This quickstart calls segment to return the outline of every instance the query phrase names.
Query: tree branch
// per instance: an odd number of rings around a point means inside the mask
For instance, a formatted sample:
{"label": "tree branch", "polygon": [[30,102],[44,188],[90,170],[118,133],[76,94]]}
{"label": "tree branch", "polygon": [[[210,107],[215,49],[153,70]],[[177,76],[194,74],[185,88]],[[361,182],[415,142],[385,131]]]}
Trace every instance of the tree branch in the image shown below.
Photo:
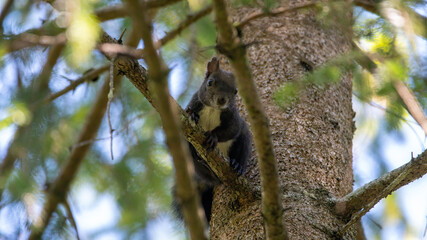
{"label": "tree branch", "polygon": [[344,197],[334,201],[334,211],[338,214],[344,216],[349,216],[362,210],[364,214],[380,200],[394,191],[407,184],[421,177],[427,173],[427,151],[425,151],[417,157],[406,164],[368,183]]}
{"label": "tree branch", "polygon": [[408,110],[408,111],[411,115],[421,127],[424,131],[424,132],[427,137],[427,118],[420,104],[416,98],[414,94],[407,86],[404,82],[398,80],[394,80],[396,81],[393,81],[393,85],[396,90],[398,94],[405,104]]}
{"label": "tree branch", "polygon": [[10,38],[4,42],[5,46],[5,52],[11,52],[20,50],[24,48],[35,46],[49,46],[61,44],[65,44],[66,40],[66,36],[63,32],[55,36],[39,36],[35,34],[25,32]]}
{"label": "tree branch", "polygon": [[75,231],[76,237],[77,240],[80,240],[79,234],[77,226],[75,219],[75,218],[71,209],[69,202],[65,200],[64,202],[63,200],[63,204],[66,209],[67,215],[67,217]]}
{"label": "tree branch", "polygon": [[201,18],[209,14],[212,10],[212,5],[210,5],[194,14],[189,14],[186,19],[182,22],[173,30],[167,33],[161,40],[156,42],[155,44],[156,48],[159,48],[174,38],[182,32],[182,31],[193,23],[197,21]]}
{"label": "tree branch", "polygon": [[288,239],[287,232],[283,223],[283,209],[281,201],[277,164],[274,154],[269,126],[269,121],[264,111],[260,100],[257,93],[256,87],[251,75],[251,70],[245,56],[245,48],[228,20],[229,18],[227,11],[225,2],[222,0],[215,0],[213,3],[218,35],[218,50],[229,58],[233,71],[237,81],[240,94],[248,111],[249,118],[256,148],[261,178],[262,194],[262,208],[266,231],[266,235],[267,239]]}
{"label": "tree branch", "polygon": [[102,43],[97,46],[97,49],[103,53],[104,55],[108,55],[112,56],[117,55],[125,55],[136,59],[140,59],[143,58],[143,50],[141,49],[129,48],[131,47],[126,46],[116,43]]}
{"label": "tree branch", "polygon": [[44,105],[53,101],[59,97],[67,93],[72,90],[75,90],[77,86],[78,86],[83,83],[96,77],[97,77],[104,72],[109,69],[109,64],[107,64],[95,69],[91,70],[79,78],[71,82],[68,86],[61,90],[55,93],[50,95],[43,100]]}
{"label": "tree branch", "polygon": [[371,208],[383,198],[387,196],[392,193],[394,188],[405,179],[409,172],[407,171],[403,171],[387,186],[383,189],[381,193],[379,194],[371,201],[365,206],[364,206],[362,210],[353,215],[350,221],[344,225],[338,233],[338,236],[342,236],[351,226],[360,220],[362,216],[366,214]]}
{"label": "tree branch", "polygon": [[122,4],[118,5],[109,6],[101,8],[95,10],[94,14],[97,16],[98,20],[102,22],[114,19],[119,18],[125,17],[127,13],[126,10]]}
{"label": "tree branch", "polygon": [[193,179],[194,172],[194,168],[188,146],[183,137],[177,112],[177,108],[168,101],[169,95],[167,80],[169,69],[157,52],[152,37],[151,29],[152,25],[144,6],[140,6],[137,0],[126,0],[127,6],[136,29],[139,29],[144,43],[144,59],[148,66],[151,86],[154,94],[154,98],[158,105],[158,111],[162,120],[163,130],[166,136],[166,142],[172,156],[175,169],[176,183],[176,193],[178,201],[182,208],[184,219],[190,232],[191,239],[198,240],[208,239],[207,235],[205,231],[207,223],[196,191],[196,186]]}

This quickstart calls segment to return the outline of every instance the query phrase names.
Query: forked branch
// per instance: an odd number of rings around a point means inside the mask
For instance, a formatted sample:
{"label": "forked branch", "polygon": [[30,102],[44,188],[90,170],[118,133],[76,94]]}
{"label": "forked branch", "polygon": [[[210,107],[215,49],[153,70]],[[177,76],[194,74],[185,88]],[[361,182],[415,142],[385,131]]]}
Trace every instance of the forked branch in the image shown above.
{"label": "forked branch", "polygon": [[[334,201],[334,211],[338,214],[344,216],[349,216],[363,210],[368,210],[380,200],[401,187],[423,176],[427,173],[427,150],[420,154],[420,155],[404,165],[368,183],[344,197]],[[394,180],[399,179],[398,182]]]}

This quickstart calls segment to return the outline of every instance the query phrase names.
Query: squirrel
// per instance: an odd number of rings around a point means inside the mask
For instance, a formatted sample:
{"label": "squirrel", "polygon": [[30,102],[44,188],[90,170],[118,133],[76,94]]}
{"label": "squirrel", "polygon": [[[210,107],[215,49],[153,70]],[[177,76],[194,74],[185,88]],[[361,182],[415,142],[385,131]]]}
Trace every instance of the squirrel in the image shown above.
{"label": "squirrel", "polygon": [[[193,122],[201,126],[205,132],[206,139],[203,144],[208,153],[218,147],[222,154],[229,159],[230,166],[240,175],[243,174],[246,169],[251,150],[252,138],[247,124],[240,116],[235,103],[235,98],[237,91],[234,76],[230,73],[221,69],[217,58],[213,57],[207,65],[207,69],[203,83],[187,105],[186,110]],[[207,222],[210,223],[214,187],[220,184],[220,182],[204,160],[200,156],[192,145],[189,142],[189,146],[195,169],[195,177],[197,188],[202,205],[204,209]]]}

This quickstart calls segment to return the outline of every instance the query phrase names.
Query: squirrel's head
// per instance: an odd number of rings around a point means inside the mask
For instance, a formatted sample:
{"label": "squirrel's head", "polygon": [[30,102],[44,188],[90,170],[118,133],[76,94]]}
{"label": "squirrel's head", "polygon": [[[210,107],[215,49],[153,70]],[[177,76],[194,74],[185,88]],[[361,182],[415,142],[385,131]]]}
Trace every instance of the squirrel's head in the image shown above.
{"label": "squirrel's head", "polygon": [[207,65],[207,69],[204,81],[198,92],[199,92],[199,97],[203,104],[212,107],[219,109],[224,109],[230,106],[230,103],[234,103],[234,100],[237,93],[237,89],[235,83],[234,76],[230,73],[221,69],[219,64],[219,60],[214,56],[211,61]]}

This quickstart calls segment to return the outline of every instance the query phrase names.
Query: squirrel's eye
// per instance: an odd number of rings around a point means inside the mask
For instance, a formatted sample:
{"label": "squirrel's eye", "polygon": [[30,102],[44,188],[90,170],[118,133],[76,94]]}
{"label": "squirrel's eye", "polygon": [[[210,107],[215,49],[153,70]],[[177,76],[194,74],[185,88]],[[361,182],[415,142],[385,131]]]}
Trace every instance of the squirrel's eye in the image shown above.
{"label": "squirrel's eye", "polygon": [[237,94],[238,90],[236,88],[234,91],[234,94]]}
{"label": "squirrel's eye", "polygon": [[212,86],[213,84],[213,80],[211,79],[209,80],[208,80],[207,84],[208,86]]}

